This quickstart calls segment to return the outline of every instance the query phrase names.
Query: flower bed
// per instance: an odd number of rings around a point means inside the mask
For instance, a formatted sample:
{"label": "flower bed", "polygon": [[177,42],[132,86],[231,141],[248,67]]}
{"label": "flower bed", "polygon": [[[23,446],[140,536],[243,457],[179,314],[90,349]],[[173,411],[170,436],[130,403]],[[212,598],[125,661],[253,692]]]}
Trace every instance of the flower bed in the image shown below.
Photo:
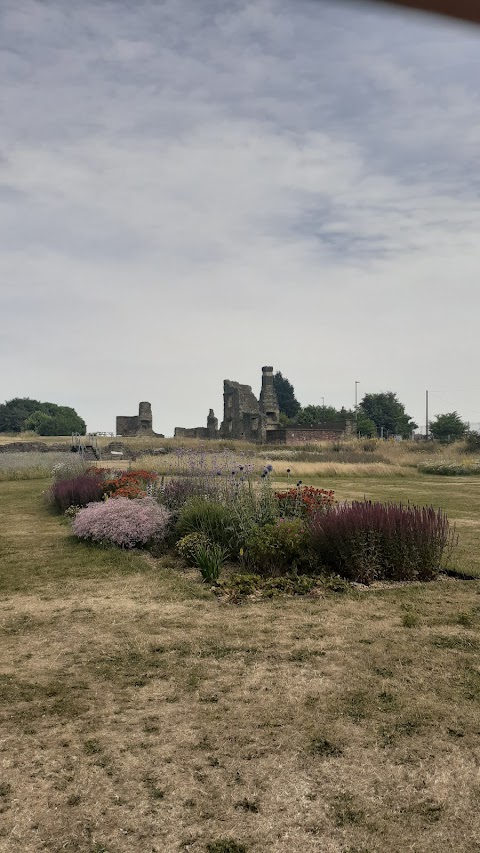
{"label": "flower bed", "polygon": [[142,470],[123,472],[106,480],[104,471],[94,468],[79,476],[56,482],[52,488],[57,508],[84,507],[74,512],[73,531],[76,536],[94,542],[108,542],[122,547],[147,546],[161,541],[163,550],[177,546],[177,553],[187,565],[198,567],[206,581],[217,583],[225,561],[245,572],[267,578],[289,577],[293,575],[314,576],[326,571],[347,580],[368,584],[376,580],[432,580],[443,566],[455,542],[455,532],[442,512],[433,508],[364,502],[338,505],[333,491],[297,483],[296,487],[275,492],[271,484],[272,465],[265,466],[260,476],[255,476],[241,465],[235,465],[227,475],[219,471],[216,477],[187,476],[164,482],[154,472]]}

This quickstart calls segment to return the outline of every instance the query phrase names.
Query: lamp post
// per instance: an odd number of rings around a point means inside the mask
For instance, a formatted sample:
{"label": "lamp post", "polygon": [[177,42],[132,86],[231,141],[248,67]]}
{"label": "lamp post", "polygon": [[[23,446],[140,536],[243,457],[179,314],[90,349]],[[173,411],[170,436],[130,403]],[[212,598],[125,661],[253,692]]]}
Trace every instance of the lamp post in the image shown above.
{"label": "lamp post", "polygon": [[355,422],[357,425],[358,419],[358,386],[360,383],[359,381],[355,381]]}
{"label": "lamp post", "polygon": [[426,440],[428,440],[429,434],[429,392],[430,391],[426,390],[426,427],[425,434]]}

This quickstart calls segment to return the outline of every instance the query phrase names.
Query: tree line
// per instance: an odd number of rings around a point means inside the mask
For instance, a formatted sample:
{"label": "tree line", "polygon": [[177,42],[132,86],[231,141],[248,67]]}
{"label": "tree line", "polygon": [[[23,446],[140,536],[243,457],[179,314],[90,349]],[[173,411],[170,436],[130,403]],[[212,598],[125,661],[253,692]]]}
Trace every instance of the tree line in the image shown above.
{"label": "tree line", "polygon": [[[356,420],[356,432],[362,436],[367,437],[400,435],[404,438],[409,438],[418,426],[406,412],[405,407],[398,399],[394,392],[367,393],[360,402],[357,410],[320,405],[309,405],[302,407],[296,398],[294,388],[290,382],[279,370],[274,376],[274,384],[280,408],[280,420],[283,426],[298,426],[311,427],[318,424],[331,423],[349,418]],[[455,440],[463,437],[468,431],[469,425],[462,421],[457,412],[436,415],[429,425],[429,431],[433,438],[443,441]]]}
{"label": "tree line", "polygon": [[0,405],[0,433],[19,433],[23,431],[31,431],[43,436],[62,436],[74,433],[85,434],[86,430],[86,423],[76,412],[73,408],[27,398],[15,398]]}

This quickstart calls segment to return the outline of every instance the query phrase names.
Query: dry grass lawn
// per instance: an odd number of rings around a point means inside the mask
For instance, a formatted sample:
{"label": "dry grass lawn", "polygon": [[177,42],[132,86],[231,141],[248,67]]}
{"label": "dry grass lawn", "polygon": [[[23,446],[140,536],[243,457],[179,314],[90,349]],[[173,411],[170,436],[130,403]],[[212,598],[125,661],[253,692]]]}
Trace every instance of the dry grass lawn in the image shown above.
{"label": "dry grass lawn", "polygon": [[[47,513],[39,498],[44,482],[0,483],[1,647],[0,706],[1,723],[0,850],[5,853],[285,853],[431,853],[480,851],[480,596],[480,581],[440,580],[432,584],[373,589],[315,599],[283,598],[234,606],[219,602],[195,577],[170,563],[72,542],[65,524]],[[462,546],[465,563],[474,567],[479,517],[480,485],[448,481],[452,494],[437,493],[438,478],[422,485],[434,502],[449,501],[451,515],[473,523],[459,529],[474,531]],[[388,481],[367,482],[373,496],[387,495]],[[360,484],[341,480],[336,489],[353,498]],[[417,480],[411,480],[412,499],[422,498]]]}

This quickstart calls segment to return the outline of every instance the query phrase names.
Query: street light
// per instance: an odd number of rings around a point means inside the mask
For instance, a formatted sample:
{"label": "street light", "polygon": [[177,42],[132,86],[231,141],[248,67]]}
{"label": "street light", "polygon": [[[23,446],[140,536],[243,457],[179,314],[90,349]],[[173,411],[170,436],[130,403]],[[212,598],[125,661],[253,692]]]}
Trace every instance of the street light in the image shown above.
{"label": "street light", "polygon": [[355,381],[355,421],[357,424],[358,418],[358,386],[360,383],[359,381]]}

